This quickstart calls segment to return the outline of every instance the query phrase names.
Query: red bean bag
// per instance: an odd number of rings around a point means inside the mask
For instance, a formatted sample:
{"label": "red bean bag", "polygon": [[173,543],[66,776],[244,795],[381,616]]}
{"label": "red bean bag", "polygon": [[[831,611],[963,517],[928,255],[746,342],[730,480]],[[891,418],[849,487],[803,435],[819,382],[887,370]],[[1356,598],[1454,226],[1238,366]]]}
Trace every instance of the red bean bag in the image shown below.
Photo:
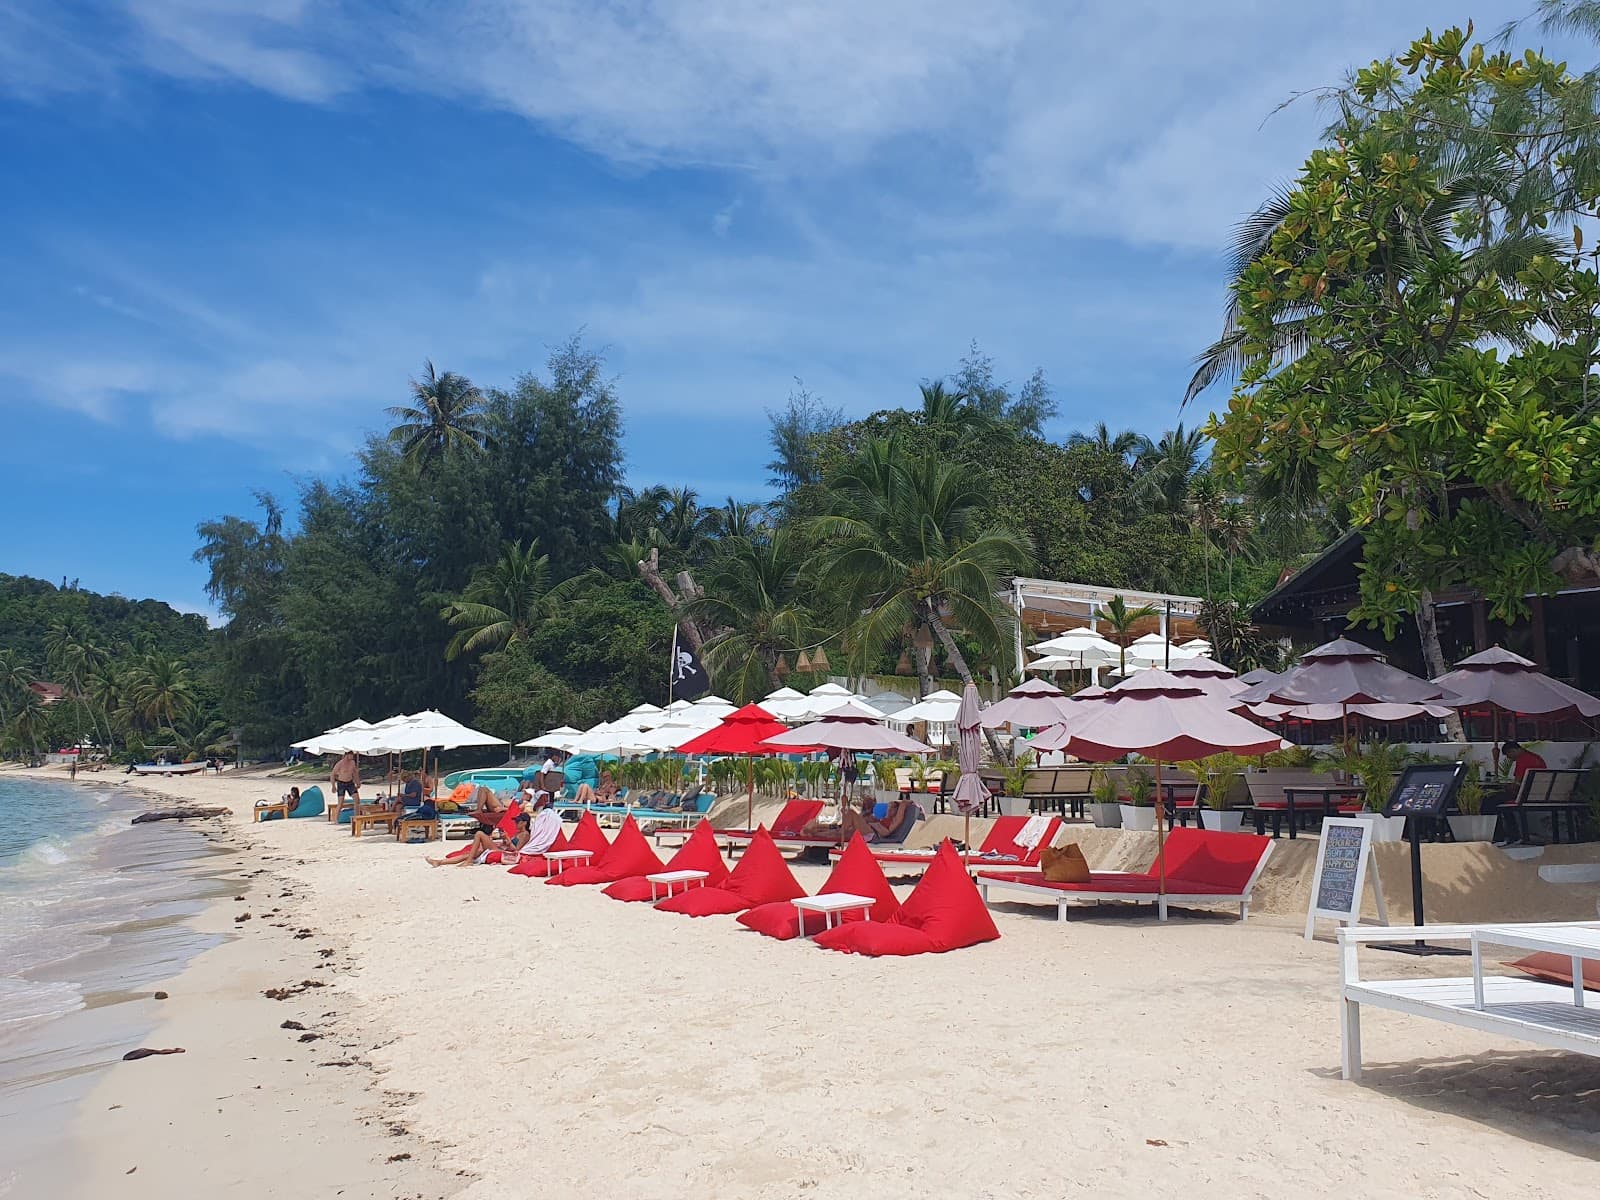
{"label": "red bean bag", "polygon": [[577,865],[546,879],[547,885],[572,886],[587,884],[610,883],[622,878],[658,872],[664,869],[658,857],[648,843],[633,817],[629,815],[607,851],[586,865]]}
{"label": "red bean bag", "polygon": [[758,830],[739,862],[721,886],[694,888],[658,902],[655,906],[658,910],[698,917],[738,913],[761,904],[794,899],[805,895],[768,832],[764,828]]}
{"label": "red bean bag", "polygon": [[504,812],[496,827],[498,832],[508,839],[514,838],[518,832],[516,822],[522,810],[521,801],[513,801]]}
{"label": "red bean bag", "polygon": [[992,917],[949,840],[942,843],[921,880],[896,914],[885,922],[852,922],[816,935],[815,943],[829,949],[875,956],[944,952],[999,938]]}
{"label": "red bean bag", "polygon": [[[880,922],[889,920],[900,908],[881,867],[858,832],[844,850],[818,893],[851,893],[875,898],[877,902],[870,911],[871,920]],[[802,933],[802,915],[790,900],[762,904],[738,916],[738,922],[766,936],[789,941]],[[825,917],[822,913],[809,912],[804,914],[805,932],[813,934],[825,928]],[[850,922],[864,920],[863,913],[854,911],[841,914],[841,921]]]}
{"label": "red bean bag", "polygon": [[[708,887],[718,887],[728,878],[729,870],[725,863],[712,826],[706,820],[701,820],[670,860],[661,869],[665,871],[694,870],[707,871],[707,877],[703,884]],[[620,878],[602,893],[618,901],[633,902],[654,901],[659,891],[641,874]]]}
{"label": "red bean bag", "polygon": [[[610,846],[594,815],[586,811],[569,838],[563,830],[548,850],[581,849],[590,850],[598,859]],[[530,877],[543,878],[552,874],[553,866],[541,855],[522,857],[517,867],[513,868],[511,873]]]}

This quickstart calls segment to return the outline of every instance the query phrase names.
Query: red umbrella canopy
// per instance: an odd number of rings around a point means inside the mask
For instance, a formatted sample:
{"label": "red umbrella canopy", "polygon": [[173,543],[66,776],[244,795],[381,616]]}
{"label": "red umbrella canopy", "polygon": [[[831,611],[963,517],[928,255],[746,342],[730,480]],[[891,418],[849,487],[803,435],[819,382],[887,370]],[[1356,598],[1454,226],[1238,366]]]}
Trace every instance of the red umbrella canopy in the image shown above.
{"label": "red umbrella canopy", "polygon": [[1600,715],[1600,699],[1540,672],[1534,662],[1497,646],[1459,661],[1456,670],[1439,677],[1436,683],[1454,693],[1465,708],[1494,708],[1510,714],[1529,716],[1576,715],[1590,718]]}
{"label": "red umbrella canopy", "polygon": [[1138,672],[1112,688],[1097,702],[1073,707],[1069,725],[1051,729],[1033,738],[1033,747],[1046,750],[1062,749],[1088,760],[1108,760],[1132,753],[1163,761],[1192,759],[1226,751],[1251,757],[1285,748],[1289,743],[1229,709],[1229,701],[1160,669]]}
{"label": "red umbrella canopy", "polygon": [[787,726],[756,704],[748,704],[724,717],[717,725],[677,747],[678,752],[689,755],[720,754],[768,755],[795,751],[794,749],[782,750],[764,745],[767,739],[787,731]]}
{"label": "red umbrella canopy", "polygon": [[1042,679],[1030,678],[1011,690],[1006,697],[982,711],[978,721],[983,728],[994,729],[1006,725],[1035,728],[1041,728],[1061,723],[1065,716],[1067,696],[1058,688]]}
{"label": "red umbrella canopy", "polygon": [[1236,702],[1250,704],[1266,701],[1285,704],[1362,704],[1385,703],[1418,704],[1436,701],[1451,707],[1456,704],[1456,696],[1446,688],[1389,664],[1378,651],[1342,637],[1306,653],[1300,664],[1275,679],[1256,684],[1233,697]]}

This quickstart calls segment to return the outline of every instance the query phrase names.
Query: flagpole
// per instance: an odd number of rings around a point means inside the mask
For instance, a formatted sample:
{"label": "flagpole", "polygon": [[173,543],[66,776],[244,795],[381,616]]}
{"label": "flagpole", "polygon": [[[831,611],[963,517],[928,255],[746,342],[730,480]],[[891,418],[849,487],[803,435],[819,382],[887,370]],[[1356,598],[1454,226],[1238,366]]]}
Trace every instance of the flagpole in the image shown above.
{"label": "flagpole", "polygon": [[669,661],[668,686],[667,695],[669,710],[673,700],[673,688],[677,666],[678,628],[674,623],[673,632],[671,654]]}

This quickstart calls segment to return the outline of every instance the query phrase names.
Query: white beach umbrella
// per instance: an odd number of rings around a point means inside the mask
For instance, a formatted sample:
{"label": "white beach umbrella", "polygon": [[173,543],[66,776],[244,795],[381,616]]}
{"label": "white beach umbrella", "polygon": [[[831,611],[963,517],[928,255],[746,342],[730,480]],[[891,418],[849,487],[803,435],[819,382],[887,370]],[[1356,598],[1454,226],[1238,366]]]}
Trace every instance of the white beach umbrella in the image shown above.
{"label": "white beach umbrella", "polygon": [[570,726],[561,726],[516,745],[520,748],[548,748],[568,750],[574,739],[582,736],[582,731]]}
{"label": "white beach umbrella", "polygon": [[916,721],[922,721],[934,724],[949,724],[955,720],[962,698],[953,692],[941,688],[916,702],[889,715],[895,723],[909,724]]}
{"label": "white beach umbrella", "polygon": [[693,706],[700,708],[715,708],[731,710],[736,707],[731,701],[714,694],[709,694],[693,701]]}
{"label": "white beach umbrella", "polygon": [[1081,658],[1075,656],[1062,654],[1050,654],[1035,660],[1027,664],[1025,669],[1031,671],[1077,670],[1085,668]]}
{"label": "white beach umbrella", "polygon": [[843,698],[837,697],[824,698],[833,700],[832,706],[824,707],[823,711],[807,718],[812,721],[828,718],[845,719],[849,718],[867,721],[882,721],[886,715],[874,706],[853,695],[847,694]]}
{"label": "white beach umbrella", "polygon": [[[314,755],[335,751],[335,743],[340,741],[348,734],[371,729],[372,724],[358,717],[350,721],[310,738],[290,744],[295,748]],[[336,752],[343,753],[342,748]]]}
{"label": "white beach umbrella", "polygon": [[1120,649],[1117,644],[1105,638],[1095,631],[1082,626],[1029,647],[1033,652],[1073,659],[1075,669],[1084,669],[1115,664],[1120,660]]}

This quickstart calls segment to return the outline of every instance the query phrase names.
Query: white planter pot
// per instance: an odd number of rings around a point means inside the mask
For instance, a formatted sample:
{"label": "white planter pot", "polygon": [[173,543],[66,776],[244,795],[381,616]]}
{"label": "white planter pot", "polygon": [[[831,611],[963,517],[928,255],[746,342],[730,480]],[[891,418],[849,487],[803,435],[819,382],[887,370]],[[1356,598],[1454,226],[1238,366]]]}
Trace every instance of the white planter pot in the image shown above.
{"label": "white planter pot", "polygon": [[1156,811],[1154,806],[1142,807],[1129,804],[1119,804],[1122,828],[1134,831],[1155,831]]}
{"label": "white planter pot", "polygon": [[1378,813],[1369,812],[1355,814],[1356,819],[1368,820],[1374,826],[1372,840],[1376,843],[1394,843],[1403,841],[1406,817],[1385,817]]}
{"label": "white planter pot", "polygon": [[1205,807],[1200,814],[1203,829],[1225,832],[1240,832],[1244,814],[1240,811],[1215,810]]}
{"label": "white planter pot", "polygon": [[1024,816],[1028,814],[1029,808],[1029,801],[1024,797],[1015,797],[1000,795],[993,797],[1002,816]]}
{"label": "white planter pot", "polygon": [[1456,814],[1447,817],[1454,839],[1458,842],[1485,842],[1492,841],[1498,821],[1497,815],[1470,815]]}
{"label": "white planter pot", "polygon": [[1120,828],[1122,823],[1121,816],[1121,806],[1115,803],[1097,802],[1092,802],[1088,805],[1095,828]]}

